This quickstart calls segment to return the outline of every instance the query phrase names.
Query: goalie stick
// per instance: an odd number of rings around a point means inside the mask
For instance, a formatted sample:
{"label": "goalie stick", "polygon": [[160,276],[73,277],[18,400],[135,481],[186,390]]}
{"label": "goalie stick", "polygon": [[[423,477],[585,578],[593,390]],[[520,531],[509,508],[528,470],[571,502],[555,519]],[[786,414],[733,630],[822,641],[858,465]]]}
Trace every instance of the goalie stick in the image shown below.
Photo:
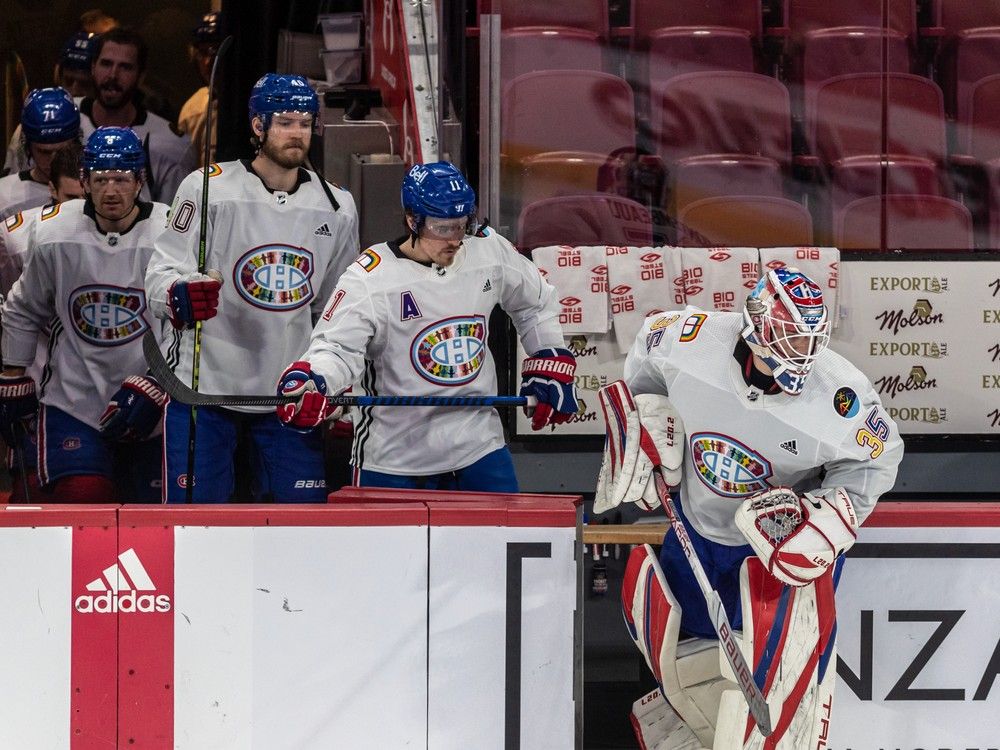
{"label": "goalie stick", "polygon": [[[225,407],[248,406],[275,406],[296,401],[296,397],[256,395],[224,395],[200,393],[189,387],[174,374],[162,355],[154,333],[150,329],[143,336],[143,351],[151,374],[174,401],[192,406],[212,406]],[[334,406],[425,406],[472,407],[535,406],[538,400],[533,397],[507,396],[342,396],[327,396],[327,402]]]}
{"label": "goalie stick", "polygon": [[668,487],[658,468],[652,472],[657,493],[692,571],[705,599],[709,614],[723,651],[737,679],[738,684],[747,702],[752,717],[762,735],[767,738],[773,732],[770,708],[760,689],[754,680],[753,672],[746,662],[728,619],[720,595],[711,586],[685,526],[670,496]]}

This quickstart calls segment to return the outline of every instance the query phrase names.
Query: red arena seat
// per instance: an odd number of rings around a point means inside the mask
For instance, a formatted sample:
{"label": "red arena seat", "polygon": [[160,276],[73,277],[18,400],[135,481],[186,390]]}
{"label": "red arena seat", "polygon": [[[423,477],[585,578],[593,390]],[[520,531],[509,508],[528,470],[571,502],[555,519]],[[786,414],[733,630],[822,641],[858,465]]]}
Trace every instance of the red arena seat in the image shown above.
{"label": "red arena seat", "polygon": [[601,43],[595,33],[571,28],[523,27],[503,31],[501,35],[501,82],[505,83],[523,74],[537,71],[577,69],[599,71],[603,70],[603,52]]}
{"label": "red arena seat", "polygon": [[669,2],[662,0],[631,0],[631,23],[633,30],[633,48],[645,50],[653,33],[657,30],[676,27],[727,27],[746,31],[755,38],[760,38],[762,29],[762,13],[760,0],[676,0]]}
{"label": "red arena seat", "polygon": [[670,214],[676,216],[680,209],[695,201],[710,197],[717,197],[735,194],[774,197],[783,197],[781,169],[775,161],[768,158],[745,155],[739,156],[710,154],[685,158],[677,162],[671,171],[672,181]]}
{"label": "red arena seat", "polygon": [[960,203],[940,196],[930,195],[875,195],[853,201],[839,212],[835,220],[834,242],[839,249],[881,249],[883,211],[885,219],[886,250],[971,250],[974,246],[972,218],[967,208]]}
{"label": "red arena seat", "polygon": [[672,77],[686,73],[717,70],[754,71],[754,56],[751,35],[747,30],[723,27],[698,27],[687,26],[655,30],[650,36],[648,58],[650,87],[655,89]]}
{"label": "red arena seat", "polygon": [[965,109],[966,116],[959,123],[959,151],[973,157],[978,161],[983,162],[1000,157],[1000,74],[994,74],[979,81],[971,87],[968,97],[968,103]]}
{"label": "red arena seat", "polygon": [[554,245],[596,245],[647,246],[652,244],[651,213],[639,203],[619,196],[599,194],[544,199],[526,206],[520,217],[518,236],[520,249],[527,251],[541,246]]}
{"label": "red arena seat", "polygon": [[808,32],[820,29],[849,26],[892,29],[911,39],[916,35],[916,3],[912,0],[888,0],[888,14],[884,18],[882,14],[882,3],[869,0],[841,0],[837,3],[826,0],[784,0],[784,26],[793,40],[800,44]]}
{"label": "red arena seat", "polygon": [[909,47],[905,36],[897,30],[850,26],[820,29],[808,32],[805,36],[802,63],[802,79],[806,111],[810,111],[815,92],[822,83],[832,78],[846,74],[879,72],[883,70],[882,53],[883,39],[886,46],[887,72],[909,73],[911,64]]}
{"label": "red arena seat", "polygon": [[678,245],[692,247],[738,246],[765,247],[811,245],[813,241],[812,222],[809,212],[799,203],[778,197],[737,196],[725,196],[694,201],[680,210],[678,221]]}
{"label": "red arena seat", "polygon": [[[877,154],[883,153],[918,156],[942,163],[946,152],[945,120],[942,92],[934,82],[920,76],[898,73],[867,73],[840,76],[823,83],[816,92],[815,105],[807,123],[807,136],[812,153],[828,164],[849,156]],[[883,97],[887,102],[887,126],[883,144]]]}
{"label": "red arena seat", "polygon": [[1000,5],[994,2],[971,2],[967,0],[933,0],[932,13],[935,30],[943,39],[935,61],[939,80],[945,92],[949,113],[960,120],[967,118],[967,105],[971,87],[981,79],[997,72],[997,61],[1000,57]]}
{"label": "red arena seat", "polygon": [[581,29],[595,33],[602,39],[608,38],[609,22],[609,12],[607,0],[544,0],[544,2],[525,2],[521,0],[502,0],[494,5],[500,9],[502,27],[506,29],[526,26],[567,27]]}
{"label": "red arena seat", "polygon": [[729,71],[715,71],[679,75],[666,82],[653,100],[651,125],[658,152],[668,166],[686,157],[707,154],[738,154],[762,156],[773,160],[783,167],[788,165],[791,157],[791,127],[789,97],[786,88],[774,78],[753,73]]}

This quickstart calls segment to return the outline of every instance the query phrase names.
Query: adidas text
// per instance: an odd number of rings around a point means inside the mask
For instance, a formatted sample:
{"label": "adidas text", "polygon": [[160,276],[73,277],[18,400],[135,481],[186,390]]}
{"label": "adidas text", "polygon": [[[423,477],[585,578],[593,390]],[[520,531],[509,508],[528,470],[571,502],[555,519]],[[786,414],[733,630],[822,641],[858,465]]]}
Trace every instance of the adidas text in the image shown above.
{"label": "adidas text", "polygon": [[82,613],[133,613],[168,612],[171,608],[170,598],[166,595],[140,594],[134,591],[130,591],[118,594],[109,591],[98,595],[82,595],[77,597],[74,603],[75,609]]}
{"label": "adidas text", "polygon": [[314,231],[314,235],[331,237],[332,234],[329,228],[328,224],[324,223]]}

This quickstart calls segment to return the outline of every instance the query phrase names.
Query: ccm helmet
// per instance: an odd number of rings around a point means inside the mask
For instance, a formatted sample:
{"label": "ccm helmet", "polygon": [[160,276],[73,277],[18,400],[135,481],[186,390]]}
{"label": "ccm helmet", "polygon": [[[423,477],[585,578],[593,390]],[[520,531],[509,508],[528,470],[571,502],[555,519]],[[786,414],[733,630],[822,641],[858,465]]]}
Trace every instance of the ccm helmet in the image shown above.
{"label": "ccm helmet", "polygon": [[741,334],[753,352],[772,369],[774,379],[785,392],[794,395],[800,393],[817,357],[829,342],[829,319],[821,288],[806,275],[793,268],[777,268],[764,275],[747,297],[744,309],[744,327]]}
{"label": "ccm helmet", "polygon": [[137,135],[130,128],[110,127],[100,127],[91,134],[85,144],[81,163],[83,174],[87,174],[94,171],[130,171],[140,178],[146,162],[144,148]]}
{"label": "ccm helmet", "polygon": [[268,73],[259,79],[252,89],[249,101],[249,116],[251,121],[256,117],[260,117],[263,129],[266,133],[270,125],[271,116],[276,113],[287,112],[307,113],[316,116],[319,110],[319,99],[315,92],[304,77],[297,75]]}
{"label": "ccm helmet", "polygon": [[32,90],[25,101],[21,115],[21,124],[24,137],[30,143],[42,143],[47,144],[58,143],[77,138],[80,133],[80,117],[78,109],[67,91],[59,86]]}
{"label": "ccm helmet", "polygon": [[401,201],[404,211],[412,215],[416,221],[416,230],[420,229],[427,217],[450,219],[465,218],[469,221],[467,231],[474,229],[476,209],[476,194],[463,175],[453,164],[445,161],[414,165],[404,177],[401,189]]}

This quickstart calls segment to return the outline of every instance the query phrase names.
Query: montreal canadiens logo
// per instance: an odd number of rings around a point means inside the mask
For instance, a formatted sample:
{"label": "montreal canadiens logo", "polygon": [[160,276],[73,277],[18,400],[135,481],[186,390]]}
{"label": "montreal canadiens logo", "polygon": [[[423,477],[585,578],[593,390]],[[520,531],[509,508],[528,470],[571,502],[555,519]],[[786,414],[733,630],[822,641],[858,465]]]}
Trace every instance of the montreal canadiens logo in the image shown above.
{"label": "montreal canadiens logo", "polygon": [[714,433],[697,433],[691,436],[691,456],[700,480],[713,492],[724,497],[741,498],[757,493],[770,487],[766,479],[772,475],[771,464],[760,455],[732,438]]}
{"label": "montreal canadiens logo", "polygon": [[235,266],[233,272],[236,289],[247,302],[262,309],[278,311],[294,310],[308,303],[314,295],[310,280],[314,270],[313,257],[308,250],[280,244],[272,244],[253,248],[241,257]]}
{"label": "montreal canadiens logo", "polygon": [[416,335],[411,346],[411,361],[417,373],[432,383],[447,386],[456,386],[466,384],[478,376],[487,351],[486,344],[486,322],[483,315],[451,317],[431,324]]}
{"label": "montreal canadiens logo", "polygon": [[100,346],[116,346],[128,343],[143,335],[149,326],[143,316],[146,309],[146,298],[142,289],[92,285],[78,288],[71,293],[69,301],[69,313],[76,333],[89,343]]}

